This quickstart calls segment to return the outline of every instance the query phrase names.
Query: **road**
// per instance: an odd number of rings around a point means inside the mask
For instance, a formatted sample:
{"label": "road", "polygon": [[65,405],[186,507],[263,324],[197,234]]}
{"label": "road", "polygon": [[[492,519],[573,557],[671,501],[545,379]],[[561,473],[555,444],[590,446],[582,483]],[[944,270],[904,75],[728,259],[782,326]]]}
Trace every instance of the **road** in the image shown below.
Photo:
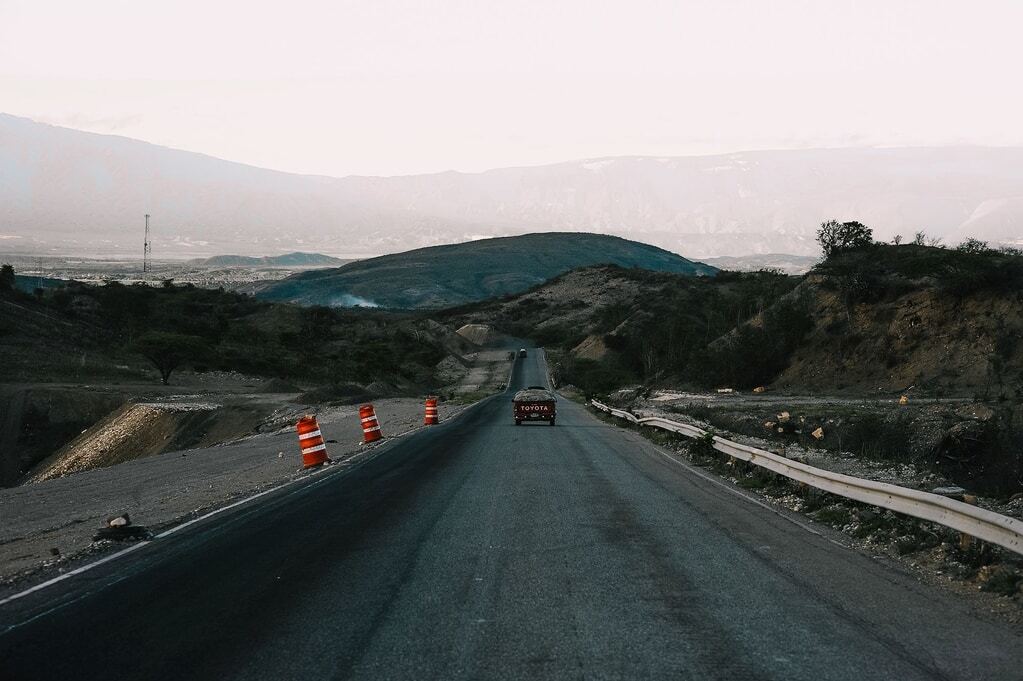
{"label": "road", "polygon": [[[638,435],[600,422],[575,403],[560,401],[558,425],[513,425],[508,393],[487,400],[458,419],[393,442],[357,467],[321,476],[316,484],[281,491],[150,544],[139,551],[0,607],[0,678],[6,679],[719,679],[1018,679],[1023,668],[1023,640],[1004,625],[978,618],[958,599],[916,582],[911,575],[835,543],[826,532],[813,533],[796,517],[770,508],[673,460]],[[516,364],[511,388],[545,382],[541,353],[534,352]]]}

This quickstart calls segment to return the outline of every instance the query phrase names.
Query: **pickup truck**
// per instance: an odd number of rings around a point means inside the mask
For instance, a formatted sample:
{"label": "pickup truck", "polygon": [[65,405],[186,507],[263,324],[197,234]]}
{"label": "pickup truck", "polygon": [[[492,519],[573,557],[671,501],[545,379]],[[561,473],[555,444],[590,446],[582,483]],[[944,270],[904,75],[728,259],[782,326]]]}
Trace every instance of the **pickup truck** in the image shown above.
{"label": "pickup truck", "polygon": [[555,425],[556,415],[556,398],[552,392],[541,386],[531,386],[525,389],[520,390],[513,396],[513,413],[515,424],[520,425],[525,421],[548,421],[551,426]]}

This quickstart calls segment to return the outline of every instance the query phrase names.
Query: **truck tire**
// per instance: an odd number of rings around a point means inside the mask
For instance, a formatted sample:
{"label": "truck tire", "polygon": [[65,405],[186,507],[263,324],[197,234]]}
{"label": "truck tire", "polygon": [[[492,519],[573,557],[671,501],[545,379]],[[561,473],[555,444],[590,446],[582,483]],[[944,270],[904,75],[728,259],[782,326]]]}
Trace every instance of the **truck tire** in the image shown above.
{"label": "truck tire", "polygon": [[518,419],[515,420],[515,425],[518,426],[520,426],[522,423],[522,421]]}
{"label": "truck tire", "polygon": [[555,419],[551,419],[550,421],[550,425],[553,426],[555,425]]}

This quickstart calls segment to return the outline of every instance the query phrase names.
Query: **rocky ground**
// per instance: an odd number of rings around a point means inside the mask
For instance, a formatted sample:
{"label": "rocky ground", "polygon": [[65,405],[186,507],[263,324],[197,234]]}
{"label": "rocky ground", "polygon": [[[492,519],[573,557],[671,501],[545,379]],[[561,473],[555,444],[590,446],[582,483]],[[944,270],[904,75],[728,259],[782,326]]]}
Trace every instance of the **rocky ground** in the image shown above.
{"label": "rocky ground", "polygon": [[962,486],[970,494],[981,496],[984,503],[1014,514],[1023,512],[1023,496],[1011,491],[999,491],[979,477],[971,483],[955,476],[955,470],[934,459],[936,448],[948,432],[988,422],[995,414],[993,408],[968,398],[903,398],[900,394],[869,397],[785,395],[773,393],[703,393],[656,391],[645,396],[623,391],[618,396],[637,414],[675,418],[727,433],[729,438],[831,471],[926,490]]}

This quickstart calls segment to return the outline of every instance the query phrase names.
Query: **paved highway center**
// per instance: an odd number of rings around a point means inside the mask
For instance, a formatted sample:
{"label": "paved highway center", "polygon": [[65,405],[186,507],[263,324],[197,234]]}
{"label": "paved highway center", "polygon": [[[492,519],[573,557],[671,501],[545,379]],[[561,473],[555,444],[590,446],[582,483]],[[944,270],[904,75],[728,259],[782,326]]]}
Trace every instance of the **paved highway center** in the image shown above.
{"label": "paved highway center", "polygon": [[546,382],[539,351],[517,361],[510,392],[489,399],[458,419],[384,446],[363,463],[312,486],[283,490],[190,527],[122,558],[0,608],[0,679],[717,679],[1019,679],[1023,668],[1023,640],[1002,625],[980,618],[959,601],[896,569],[835,543],[826,531],[815,534],[805,519],[772,510],[670,459],[640,436],[602,423],[568,400],[559,401],[558,425],[512,423],[510,397],[515,388]]}

